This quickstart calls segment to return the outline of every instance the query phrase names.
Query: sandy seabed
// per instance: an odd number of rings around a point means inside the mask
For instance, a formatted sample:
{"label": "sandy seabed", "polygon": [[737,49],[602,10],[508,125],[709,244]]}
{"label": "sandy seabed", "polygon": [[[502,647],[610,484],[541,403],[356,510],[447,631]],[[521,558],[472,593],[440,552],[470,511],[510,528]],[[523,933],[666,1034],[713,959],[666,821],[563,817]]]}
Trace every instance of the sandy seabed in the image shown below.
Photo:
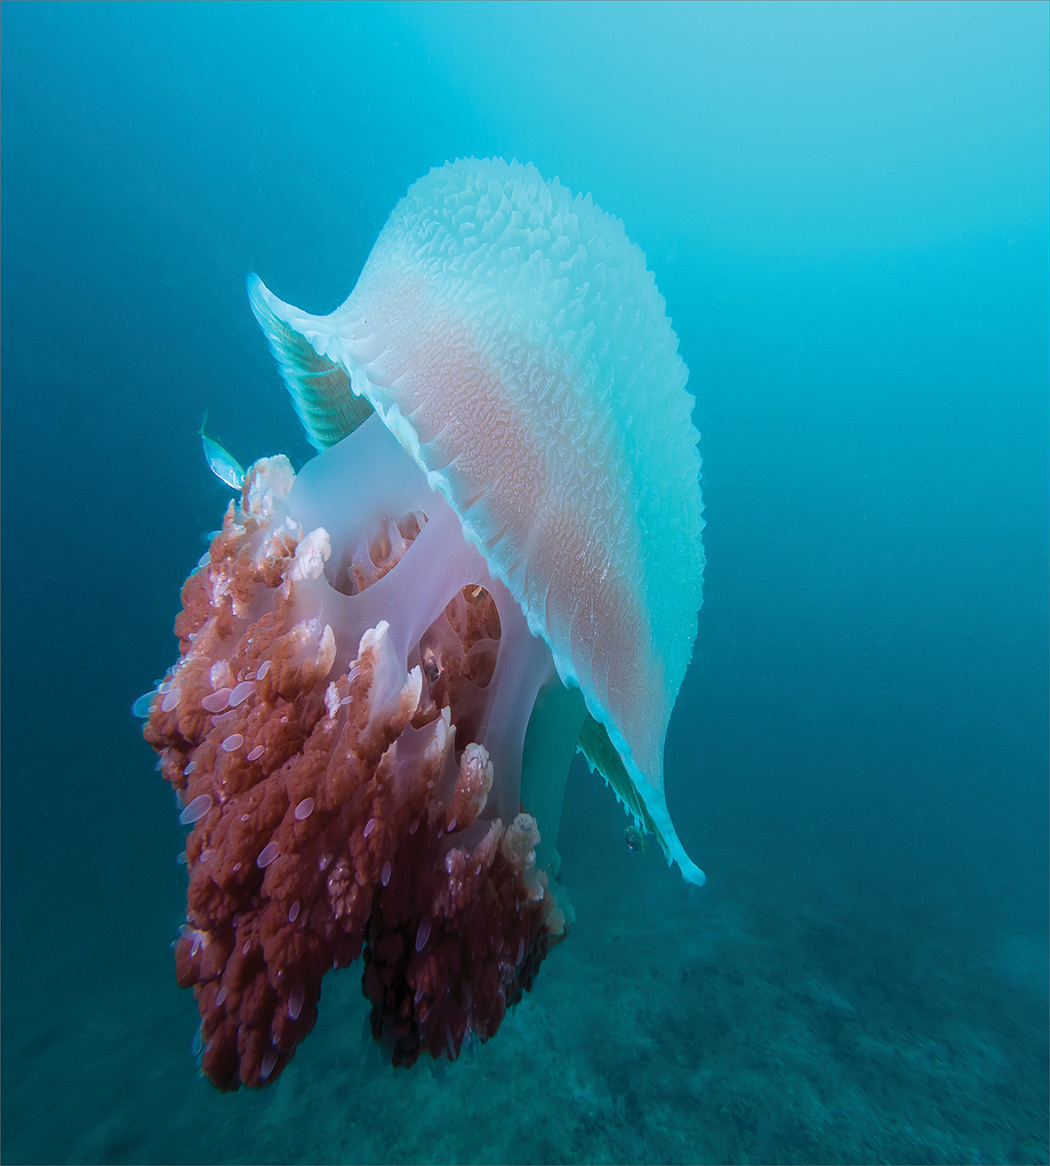
{"label": "sandy seabed", "polygon": [[[496,1038],[441,1072],[392,1070],[364,1036],[368,1008],[360,993],[360,965],[326,978],[317,1026],[274,1088],[221,1095],[197,1076],[190,1047],[197,1021],[192,996],[176,989],[164,922],[139,892],[122,919],[70,935],[69,920],[55,914],[27,947],[39,960],[5,954],[2,1155],[5,1162],[413,1162],[1034,1163],[1047,1161],[1047,940],[1003,925],[1000,935],[971,944],[959,921],[786,879],[782,868],[736,870],[716,855],[721,873],[703,890],[687,886],[653,854],[627,851],[616,806],[601,808],[593,838],[570,830],[562,874],[578,914],[570,936],[545,963],[533,992],[509,1015]],[[16,942],[9,918],[4,941]]]}

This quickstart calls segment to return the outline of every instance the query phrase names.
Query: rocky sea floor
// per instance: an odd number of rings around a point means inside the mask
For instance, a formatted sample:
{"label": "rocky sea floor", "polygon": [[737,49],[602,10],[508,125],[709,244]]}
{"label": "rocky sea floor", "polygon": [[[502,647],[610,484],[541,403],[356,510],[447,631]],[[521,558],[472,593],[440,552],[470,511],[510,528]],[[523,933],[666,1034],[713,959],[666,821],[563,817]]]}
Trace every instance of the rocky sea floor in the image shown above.
{"label": "rocky sea floor", "polygon": [[191,997],[175,988],[161,912],[115,882],[98,925],[56,914],[25,924],[25,950],[11,948],[21,930],[5,919],[2,1153],[5,1162],[413,1162],[1034,1163],[1047,1161],[1047,940],[1009,926],[975,944],[963,922],[869,896],[861,899],[785,878],[782,869],[723,869],[706,889],[689,888],[652,853],[629,852],[615,806],[601,806],[591,834],[569,829],[562,872],[578,916],[569,939],[551,954],[534,987],[492,1040],[443,1072],[391,1070],[364,1036],[367,1014],[356,967],[327,979],[317,1027],[273,1089],[221,1096],[197,1076],[190,1047],[197,1021]]}

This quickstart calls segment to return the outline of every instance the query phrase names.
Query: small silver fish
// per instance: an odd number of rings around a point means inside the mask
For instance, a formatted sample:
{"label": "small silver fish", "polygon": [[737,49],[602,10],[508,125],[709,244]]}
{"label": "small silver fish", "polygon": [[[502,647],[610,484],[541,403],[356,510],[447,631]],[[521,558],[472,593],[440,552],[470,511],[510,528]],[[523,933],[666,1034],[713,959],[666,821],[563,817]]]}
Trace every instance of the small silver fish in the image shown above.
{"label": "small silver fish", "polygon": [[215,439],[205,433],[204,427],[207,422],[207,410],[205,412],[200,431],[204,456],[211,471],[222,481],[233,489],[241,489],[245,478],[245,471],[233,456]]}

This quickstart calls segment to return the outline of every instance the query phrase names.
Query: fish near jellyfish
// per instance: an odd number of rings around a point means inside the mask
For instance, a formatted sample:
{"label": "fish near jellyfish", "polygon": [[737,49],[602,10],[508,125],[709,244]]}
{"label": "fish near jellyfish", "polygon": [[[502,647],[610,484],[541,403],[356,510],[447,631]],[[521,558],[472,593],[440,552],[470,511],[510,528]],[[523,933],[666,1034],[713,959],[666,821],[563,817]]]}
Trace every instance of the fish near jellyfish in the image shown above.
{"label": "fish near jellyfish", "polygon": [[554,852],[568,767],[577,748],[690,883],[705,881],[676,836],[664,799],[662,756],[667,726],[694,644],[703,568],[699,459],[686,369],[653,276],[619,221],[526,164],[465,158],[438,168],[413,185],[389,217],[349,298],[329,316],[311,316],[279,300],[253,275],[248,295],[317,455],[296,475],[283,455],[255,462],[201,565],[186,582],[175,627],[181,656],[151,697],[145,732],[182,804],[189,878],[186,923],[176,944],[177,982],[193,989],[201,1016],[201,1069],[221,1089],[273,1082],[316,1021],[324,973],[362,957],[372,1033],[395,1065],[457,1057],[465,1042],[492,1037],[572,918]]}

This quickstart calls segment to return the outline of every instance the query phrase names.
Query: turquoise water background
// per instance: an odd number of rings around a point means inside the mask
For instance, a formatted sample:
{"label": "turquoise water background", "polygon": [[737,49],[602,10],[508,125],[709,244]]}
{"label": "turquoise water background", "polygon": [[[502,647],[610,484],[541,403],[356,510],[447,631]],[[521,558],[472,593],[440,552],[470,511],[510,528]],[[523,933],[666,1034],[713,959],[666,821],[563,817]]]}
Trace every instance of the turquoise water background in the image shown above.
{"label": "turquoise water background", "polygon": [[[5,1161],[1047,1162],[1047,506],[1048,4],[45,4],[0,4],[0,487],[2,491],[2,688],[0,1153]],[[429,167],[468,153],[526,159],[622,218],[656,275],[689,367],[701,439],[708,567],[697,649],[667,740],[667,798],[683,843],[710,876],[706,889],[689,888],[652,853],[627,849],[622,811],[577,761],[559,845],[578,924],[494,1040],[440,1078],[381,1066],[360,1035],[366,1012],[356,969],[329,978],[317,1027],[274,1089],[223,1097],[195,1075],[193,998],[175,988],[170,945],[185,910],[177,812],[127,709],[173,660],[178,590],[227,502],[199,453],[201,414],[243,462],[280,449],[298,465],[311,455],[243,292],[251,269],[285,300],[322,313],[344,300],[394,202]]]}

